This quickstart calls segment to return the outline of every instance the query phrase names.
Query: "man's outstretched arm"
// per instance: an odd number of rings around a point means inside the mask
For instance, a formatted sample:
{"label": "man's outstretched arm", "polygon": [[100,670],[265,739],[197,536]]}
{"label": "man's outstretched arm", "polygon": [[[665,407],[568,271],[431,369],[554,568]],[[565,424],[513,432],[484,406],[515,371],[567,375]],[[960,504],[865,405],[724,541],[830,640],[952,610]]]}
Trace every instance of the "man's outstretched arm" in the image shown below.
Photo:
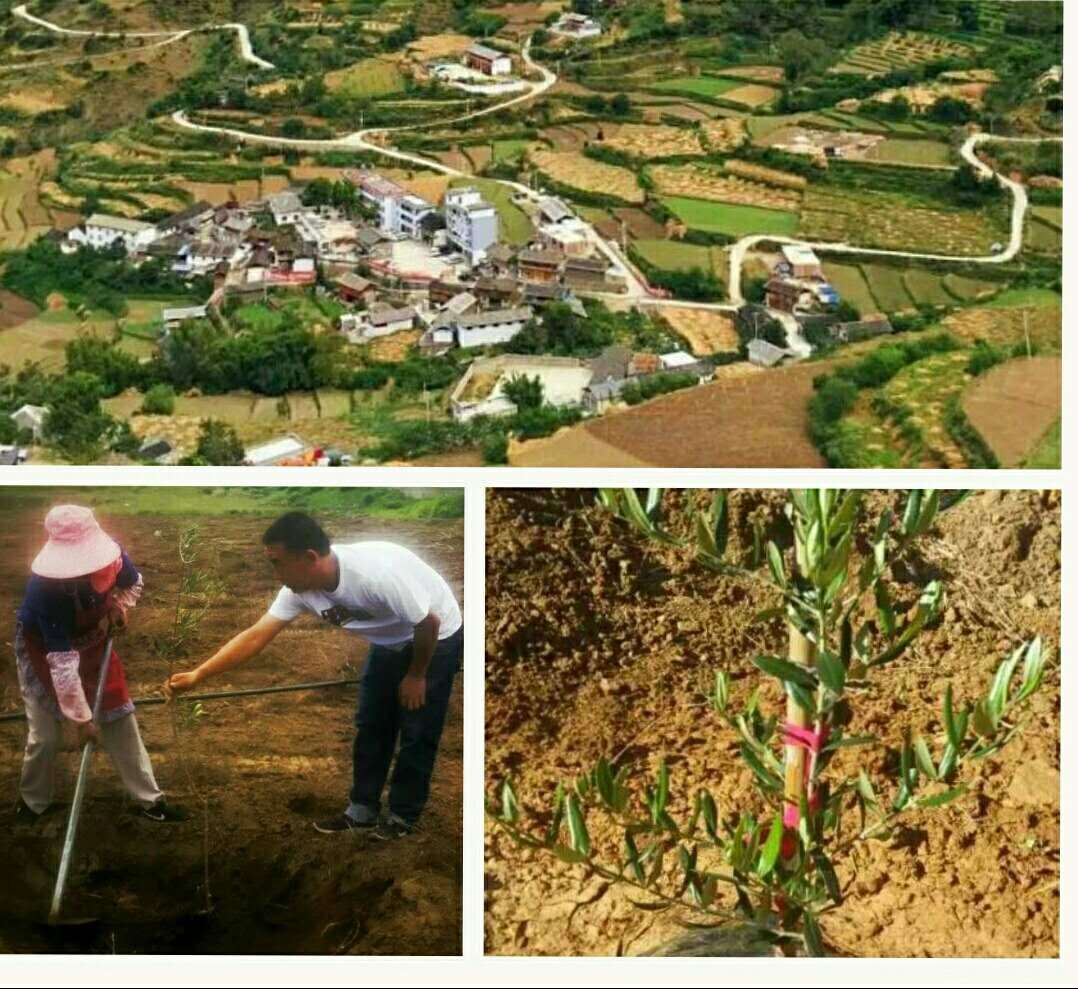
{"label": "man's outstretched arm", "polygon": [[232,638],[211,657],[193,670],[172,675],[165,683],[164,690],[167,696],[190,690],[202,681],[240,665],[260,653],[289,622],[266,613],[254,624]]}

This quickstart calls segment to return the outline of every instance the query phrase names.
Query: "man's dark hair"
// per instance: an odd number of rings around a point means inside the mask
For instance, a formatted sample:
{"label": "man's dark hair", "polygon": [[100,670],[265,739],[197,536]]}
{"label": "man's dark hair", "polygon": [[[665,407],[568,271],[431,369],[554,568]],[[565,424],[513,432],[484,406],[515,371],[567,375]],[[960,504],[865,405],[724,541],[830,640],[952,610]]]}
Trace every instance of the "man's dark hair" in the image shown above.
{"label": "man's dark hair", "polygon": [[314,549],[321,557],[330,553],[330,541],[328,536],[318,523],[310,516],[300,511],[292,511],[278,518],[265,532],[262,539],[264,545],[281,545],[290,552],[299,553]]}

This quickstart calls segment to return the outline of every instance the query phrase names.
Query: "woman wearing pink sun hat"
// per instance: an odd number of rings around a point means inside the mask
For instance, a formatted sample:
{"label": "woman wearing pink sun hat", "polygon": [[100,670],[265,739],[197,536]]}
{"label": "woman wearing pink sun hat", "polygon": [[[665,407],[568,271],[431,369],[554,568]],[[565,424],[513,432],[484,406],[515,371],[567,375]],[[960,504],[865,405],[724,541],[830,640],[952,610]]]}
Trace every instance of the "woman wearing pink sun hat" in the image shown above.
{"label": "woman wearing pink sun hat", "polygon": [[52,507],[44,521],[48,540],[31,565],[32,573],[17,618],[15,645],[18,674],[29,726],[20,783],[20,798],[16,813],[23,820],[34,822],[53,803],[55,755],[61,746],[63,720],[74,722],[80,743],[95,737],[108,753],[125,786],[145,817],[156,821],[181,820],[187,815],[167,804],[155,780],[149,757],[140,735],[122,661],[114,647],[107,671],[98,723],[93,722],[91,708],[110,630],[125,626],[127,610],[135,606],[142,591],[142,576],[118,544],[102,530],[90,509],[72,504]]}

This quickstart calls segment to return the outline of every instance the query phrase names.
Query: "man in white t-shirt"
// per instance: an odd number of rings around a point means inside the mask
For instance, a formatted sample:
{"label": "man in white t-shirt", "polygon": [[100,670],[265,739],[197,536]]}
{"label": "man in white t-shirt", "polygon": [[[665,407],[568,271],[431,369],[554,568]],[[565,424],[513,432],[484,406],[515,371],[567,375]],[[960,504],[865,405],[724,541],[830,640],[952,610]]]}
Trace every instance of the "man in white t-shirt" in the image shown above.
{"label": "man in white t-shirt", "polygon": [[[353,754],[353,784],[347,810],[314,826],[323,833],[369,832],[383,838],[401,837],[414,830],[426,800],[455,674],[459,671],[464,648],[461,611],[447,582],[410,550],[392,543],[377,541],[333,545],[317,522],[302,512],[290,512],[273,523],[263,536],[264,552],[283,586],[265,616],[236,636],[193,671],[175,674],[164,685],[169,696],[186,690],[257,655],[287,625],[306,611],[366,638],[371,645],[360,683]],[[388,797],[388,816],[380,817],[381,797],[399,741]]]}

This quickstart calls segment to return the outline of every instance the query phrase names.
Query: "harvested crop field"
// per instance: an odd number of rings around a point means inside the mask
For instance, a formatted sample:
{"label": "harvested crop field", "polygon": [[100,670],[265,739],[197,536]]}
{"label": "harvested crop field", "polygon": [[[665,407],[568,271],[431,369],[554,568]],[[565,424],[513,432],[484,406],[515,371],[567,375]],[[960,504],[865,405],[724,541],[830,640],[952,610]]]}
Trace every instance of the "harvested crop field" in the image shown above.
{"label": "harvested crop field", "polygon": [[1051,426],[1061,415],[1062,393],[1062,360],[1059,356],[1045,355],[1010,360],[991,369],[977,379],[963,394],[962,406],[971,424],[981,435],[995,454],[1004,468],[1019,467]]}
{"label": "harvested crop field", "polygon": [[576,189],[616,197],[626,202],[635,204],[644,202],[645,194],[638,184],[636,174],[628,169],[598,161],[572,151],[535,150],[529,153],[530,160],[545,175],[557,182]]}
{"label": "harvested crop field", "polygon": [[610,128],[604,128],[604,137],[600,145],[642,158],[649,159],[668,156],[701,154],[702,150],[697,132],[689,128],[658,125],[634,124],[620,124]]}
{"label": "harvested crop field", "polygon": [[1001,224],[982,210],[932,208],[913,204],[901,196],[884,192],[860,193],[819,189],[811,185],[804,195],[800,232],[806,239],[843,242],[861,246],[952,254],[958,256],[983,256],[996,240],[1005,239]]}
{"label": "harvested crop field", "polygon": [[801,205],[801,194],[797,189],[784,188],[732,174],[720,174],[705,166],[691,165],[655,165],[649,171],[658,195],[687,197],[695,199],[739,204],[774,210],[787,210],[795,213]]}
{"label": "harvested crop field", "polygon": [[745,121],[738,117],[713,119],[701,125],[701,131],[710,151],[721,152],[732,150],[742,144],[746,137],[747,132]]}
{"label": "harvested crop field", "polygon": [[473,39],[467,35],[455,34],[442,34],[421,37],[409,43],[407,49],[408,55],[413,55],[423,61],[431,59],[442,58],[461,54],[473,44]]}
{"label": "harvested crop field", "polygon": [[679,336],[687,341],[691,353],[699,356],[736,352],[741,344],[731,315],[723,312],[686,307],[664,306],[660,311],[661,316]]}
{"label": "harvested crop field", "polygon": [[[722,815],[763,806],[737,750],[736,737],[702,701],[720,668],[730,675],[731,706],[738,712],[760,679],[748,659],[760,653],[783,654],[786,644],[782,626],[759,616],[779,600],[767,583],[706,572],[685,550],[648,543],[595,505],[593,492],[500,489],[487,492],[486,784],[489,794],[511,774],[525,810],[549,808],[555,782],[569,783],[603,755],[628,768],[633,785],[664,756],[670,769],[671,814],[679,821],[689,818],[688,799],[702,785],[712,790]],[[1025,734],[1000,753],[961,769],[972,791],[944,808],[915,812],[886,840],[862,845],[836,862],[844,903],[820,918],[824,944],[839,957],[1056,957],[1059,952],[1059,668],[1055,664],[1032,702]],[[1060,620],[1060,499],[1057,492],[981,492],[940,516],[900,578],[904,609],[931,575],[942,580],[949,596],[942,619],[856,697],[850,733],[879,735],[883,743],[854,751],[844,769],[863,759],[873,775],[894,762],[904,726],[938,735],[941,695],[949,684],[962,702],[983,693],[994,667],[1015,644],[1037,633],[1058,649]],[[639,955],[684,933],[680,923],[699,919],[691,910],[642,911],[629,902],[652,899],[541,852],[522,851],[502,832],[489,827],[486,844],[486,951],[498,955]],[[730,493],[731,539],[739,553],[751,545],[750,518],[774,517],[782,498],[768,490]],[[601,814],[590,814],[587,823],[597,860],[610,861],[623,837]],[[763,716],[778,714],[781,690],[770,680],[761,686]],[[702,506],[704,496],[667,491],[666,514],[689,497]],[[893,493],[869,493],[872,512],[899,501]]]}
{"label": "harvested crop field", "polygon": [[1059,352],[1062,341],[1062,310],[1057,306],[1040,306],[1025,308],[1000,308],[989,306],[965,309],[947,316],[942,324],[949,333],[971,344],[981,338],[994,345],[1004,347],[1024,342],[1027,327],[1031,344],[1039,351]]}
{"label": "harvested crop field", "polygon": [[[6,289],[0,289],[0,330],[7,330],[12,329],[34,318],[39,311],[36,305],[28,300]],[[0,337],[0,344],[4,339]]]}
{"label": "harvested crop field", "polygon": [[[355,687],[224,700],[139,707],[139,722],[159,782],[172,800],[191,809],[191,821],[156,825],[129,812],[116,774],[102,755],[96,757],[79,829],[64,915],[98,917],[89,927],[44,926],[66,820],[63,808],[52,812],[35,828],[11,825],[7,807],[0,842],[6,892],[0,910],[0,951],[202,954],[459,954],[461,949],[462,745],[462,686],[457,678],[422,832],[401,841],[372,841],[314,833],[310,820],[341,811],[350,783]],[[171,633],[182,572],[177,556],[178,534],[192,521],[199,523],[196,567],[220,583],[220,592],[175,659],[176,671],[193,665],[262,614],[279,586],[259,550],[261,534],[276,515],[297,504],[256,498],[241,490],[185,491],[162,509],[152,489],[118,489],[110,494],[84,488],[7,496],[4,559],[25,562],[40,548],[43,512],[60,498],[96,505],[103,526],[117,537],[143,572],[146,590],[117,648],[123,654],[133,697],[155,695],[171,668],[162,644]],[[300,619],[248,665],[211,681],[206,690],[240,689],[355,677],[365,662],[364,640],[310,619]],[[337,507],[315,512],[335,539],[391,539],[413,548],[442,573],[460,597],[463,581],[462,520],[408,522]],[[25,734],[20,722],[0,725],[0,743],[9,787],[14,788]],[[27,578],[23,564],[11,563],[1,577],[7,601],[19,602]],[[3,711],[22,710],[13,663],[6,663],[1,678]],[[70,796],[77,756],[60,755],[60,794]],[[213,910],[205,913],[203,834]]]}
{"label": "harvested crop field", "polygon": [[[669,394],[627,409],[607,413],[542,440],[521,445],[510,463],[520,466],[786,467],[824,467],[825,463],[809,439],[806,405],[813,392],[812,380],[827,369],[826,363],[811,363],[763,371],[748,364],[719,369],[715,381]],[[590,460],[597,440],[604,457],[602,464]]]}

